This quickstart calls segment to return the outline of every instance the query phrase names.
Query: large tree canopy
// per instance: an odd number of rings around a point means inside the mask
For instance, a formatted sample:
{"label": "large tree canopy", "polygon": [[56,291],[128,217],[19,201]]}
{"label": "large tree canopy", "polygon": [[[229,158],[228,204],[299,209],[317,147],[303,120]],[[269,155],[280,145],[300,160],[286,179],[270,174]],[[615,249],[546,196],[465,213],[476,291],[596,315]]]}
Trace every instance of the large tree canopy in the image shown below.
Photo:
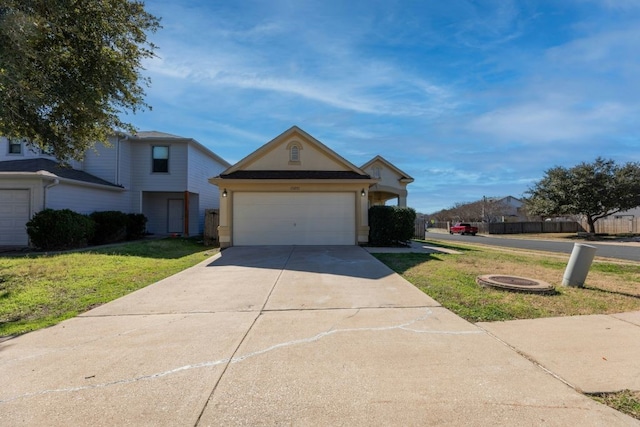
{"label": "large tree canopy", "polygon": [[528,190],[527,208],[529,213],[546,217],[570,215],[584,215],[589,225],[590,232],[595,232],[595,224],[597,220],[621,211],[630,209],[640,206],[640,163],[627,163],[623,165],[616,165],[613,160],[606,160],[599,157],[592,163],[582,163],[569,169],[562,167],[555,167],[547,170],[544,177]]}
{"label": "large tree canopy", "polygon": [[141,75],[141,61],[154,55],[155,46],[147,40],[147,33],[156,31],[159,27],[159,19],[146,12],[142,1],[128,0],[3,0],[0,6],[0,135],[12,138],[24,138],[34,146],[50,151],[63,161],[73,158],[79,159],[84,151],[98,141],[106,142],[109,135],[118,130],[134,131],[134,127],[118,118],[122,113],[150,107],[144,102],[144,87],[150,82]]}

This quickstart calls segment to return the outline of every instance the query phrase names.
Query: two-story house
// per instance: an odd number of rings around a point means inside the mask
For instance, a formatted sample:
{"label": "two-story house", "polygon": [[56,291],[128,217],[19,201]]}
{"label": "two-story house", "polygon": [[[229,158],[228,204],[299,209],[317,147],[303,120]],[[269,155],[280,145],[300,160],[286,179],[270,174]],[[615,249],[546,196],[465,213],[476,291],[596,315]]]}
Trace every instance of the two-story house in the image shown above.
{"label": "two-story house", "polygon": [[53,156],[29,147],[22,141],[0,138],[0,246],[27,246],[28,240],[25,225],[34,214],[46,208],[67,209],[86,214],[96,211],[116,210],[128,213],[142,213],[148,218],[147,231],[156,234],[196,235],[204,230],[204,210],[217,208],[219,204],[219,193],[217,188],[208,183],[207,178],[227,168],[231,165],[195,140],[159,132],[152,131],[111,137],[109,147],[99,144],[86,153],[82,161],[71,161],[69,167],[61,167]]}

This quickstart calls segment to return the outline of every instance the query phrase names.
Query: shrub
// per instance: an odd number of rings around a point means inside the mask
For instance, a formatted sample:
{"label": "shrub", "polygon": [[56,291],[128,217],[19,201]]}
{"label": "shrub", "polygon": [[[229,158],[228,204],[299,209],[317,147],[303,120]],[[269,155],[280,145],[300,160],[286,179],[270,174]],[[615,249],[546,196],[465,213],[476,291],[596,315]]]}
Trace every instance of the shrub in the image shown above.
{"label": "shrub", "polygon": [[132,240],[139,239],[145,236],[146,230],[146,224],[148,220],[144,214],[133,214],[131,213],[127,215],[128,219],[127,226],[127,231],[126,236],[127,240]]}
{"label": "shrub", "polygon": [[413,237],[416,214],[414,209],[390,206],[374,206],[369,209],[369,227],[370,225],[369,240],[370,244],[381,246],[389,246],[401,242],[405,242],[409,240]]}
{"label": "shrub", "polygon": [[96,223],[95,233],[91,243],[94,244],[104,244],[122,241],[126,239],[127,235],[128,215],[118,211],[102,211],[100,212],[93,212],[90,216]]}
{"label": "shrub", "polygon": [[87,216],[72,211],[68,209],[58,210],[46,209],[39,212],[26,224],[27,228],[27,232],[33,245],[38,248],[45,250],[58,250],[85,247],[92,238],[95,230],[95,224],[93,220]]}

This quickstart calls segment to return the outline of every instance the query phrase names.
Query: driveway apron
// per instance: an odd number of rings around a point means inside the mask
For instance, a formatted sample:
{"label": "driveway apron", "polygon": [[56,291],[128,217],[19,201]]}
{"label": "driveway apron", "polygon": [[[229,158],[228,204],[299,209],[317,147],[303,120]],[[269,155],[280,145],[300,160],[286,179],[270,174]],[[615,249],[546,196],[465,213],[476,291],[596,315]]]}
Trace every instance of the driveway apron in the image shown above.
{"label": "driveway apron", "polygon": [[451,313],[358,247],[233,247],[192,268],[56,326],[0,342],[0,425],[186,425],[596,425],[636,425],[637,421],[584,396],[481,329]]}

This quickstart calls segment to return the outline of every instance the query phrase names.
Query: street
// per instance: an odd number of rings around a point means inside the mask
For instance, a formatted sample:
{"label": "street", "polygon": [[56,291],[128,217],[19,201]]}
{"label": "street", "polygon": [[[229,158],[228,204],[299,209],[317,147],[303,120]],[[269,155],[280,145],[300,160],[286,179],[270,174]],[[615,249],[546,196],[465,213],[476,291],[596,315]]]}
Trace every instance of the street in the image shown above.
{"label": "street", "polygon": [[[570,254],[573,248],[575,242],[516,238],[518,239],[483,235],[469,236],[471,235],[451,235],[447,233],[435,232],[426,232],[426,238],[430,240],[440,240],[449,242],[474,243],[502,247],[552,252]],[[587,242],[580,241],[577,243],[582,243],[597,247],[596,256],[631,261],[640,261],[640,243],[623,243],[617,244],[609,243]]]}

